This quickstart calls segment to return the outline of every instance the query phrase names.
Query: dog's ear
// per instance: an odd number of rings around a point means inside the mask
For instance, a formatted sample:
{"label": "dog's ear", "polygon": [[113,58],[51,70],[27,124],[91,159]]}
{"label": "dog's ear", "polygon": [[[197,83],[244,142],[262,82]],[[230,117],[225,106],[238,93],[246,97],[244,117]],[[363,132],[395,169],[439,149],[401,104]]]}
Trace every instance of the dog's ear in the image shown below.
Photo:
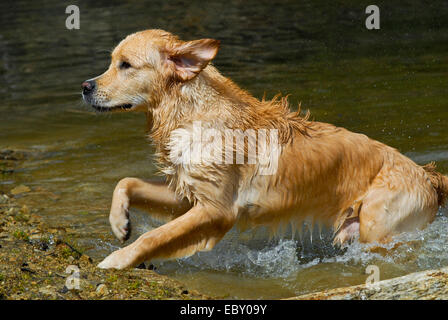
{"label": "dog's ear", "polygon": [[167,51],[167,62],[174,71],[177,78],[183,81],[189,80],[195,77],[202,69],[206,67],[209,62],[215,57],[219,49],[220,41],[212,39],[203,39],[199,40],[189,41],[181,44],[173,45]]}

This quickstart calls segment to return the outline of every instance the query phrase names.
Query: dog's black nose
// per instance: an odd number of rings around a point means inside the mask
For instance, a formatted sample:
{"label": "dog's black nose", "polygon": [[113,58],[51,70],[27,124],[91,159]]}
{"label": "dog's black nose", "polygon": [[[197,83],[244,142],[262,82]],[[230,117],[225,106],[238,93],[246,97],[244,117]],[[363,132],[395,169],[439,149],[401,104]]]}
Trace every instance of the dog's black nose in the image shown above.
{"label": "dog's black nose", "polygon": [[91,93],[95,88],[95,81],[91,80],[90,81],[86,81],[82,83],[83,94],[86,94],[84,95]]}

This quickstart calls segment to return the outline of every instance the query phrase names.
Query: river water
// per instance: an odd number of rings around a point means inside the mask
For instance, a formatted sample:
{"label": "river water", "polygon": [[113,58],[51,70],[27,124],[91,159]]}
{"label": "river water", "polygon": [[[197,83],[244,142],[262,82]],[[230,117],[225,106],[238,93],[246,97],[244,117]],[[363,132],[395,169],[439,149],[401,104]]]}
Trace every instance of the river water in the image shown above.
{"label": "river water", "polygon": [[[133,176],[149,179],[156,175],[152,148],[145,136],[145,120],[141,114],[98,115],[81,102],[80,82],[104,72],[108,64],[111,49],[128,33],[150,28],[161,28],[177,34],[183,39],[216,38],[221,40],[221,50],[213,63],[226,75],[258,97],[272,97],[275,93],[290,94],[292,109],[300,102],[304,110],[309,109],[313,119],[345,127],[391,145],[421,164],[436,160],[440,171],[448,174],[448,105],[447,101],[448,39],[448,3],[444,1],[402,1],[398,4],[376,0],[381,10],[381,30],[367,30],[364,25],[368,1],[220,1],[75,1],[80,9],[80,30],[65,29],[65,3],[61,1],[18,1],[0,2],[0,149],[10,148],[31,150],[33,155],[24,167],[14,173],[0,176],[0,190],[8,191],[12,185],[22,184],[47,192],[31,195],[29,199],[51,225],[70,227],[91,256],[101,258],[120,246],[111,233],[107,218],[113,187],[122,177]],[[227,298],[282,298],[319,290],[362,283],[367,279],[366,268],[370,265],[378,265],[381,279],[448,265],[448,212],[442,208],[435,222],[428,229],[401,237],[407,244],[390,251],[369,250],[368,246],[357,243],[343,250],[332,249],[330,232],[304,229],[302,237],[292,237],[288,232],[281,238],[268,239],[263,228],[240,234],[232,230],[214,250],[174,261],[154,263],[158,272],[171,276],[202,292]],[[144,213],[133,210],[134,237],[158,225]]]}

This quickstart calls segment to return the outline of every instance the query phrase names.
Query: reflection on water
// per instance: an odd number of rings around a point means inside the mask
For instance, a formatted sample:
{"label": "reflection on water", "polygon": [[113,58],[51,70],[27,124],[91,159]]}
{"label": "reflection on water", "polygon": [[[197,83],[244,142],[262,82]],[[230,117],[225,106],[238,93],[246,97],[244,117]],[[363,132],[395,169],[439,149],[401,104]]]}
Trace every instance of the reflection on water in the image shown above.
{"label": "reflection on water", "polygon": [[[333,123],[370,136],[398,148],[420,164],[436,160],[441,171],[448,174],[448,116],[447,95],[448,3],[444,1],[423,2],[408,0],[395,4],[385,1],[376,1],[381,10],[381,31],[367,31],[364,27],[366,1],[342,1],[336,5],[329,1],[245,1],[233,0],[224,2],[178,1],[78,1],[81,13],[81,30],[65,30],[65,4],[56,0],[38,1],[0,2],[0,148],[22,148],[32,151],[31,160],[15,173],[0,176],[0,190],[10,190],[9,185],[21,183],[49,191],[29,198],[50,223],[75,229],[92,256],[100,258],[120,245],[111,234],[107,219],[107,213],[114,184],[123,176],[155,177],[151,147],[144,135],[145,122],[141,114],[97,115],[80,102],[80,82],[103,72],[108,64],[109,51],[128,33],[148,28],[162,28],[188,39],[211,37],[221,39],[222,47],[214,63],[223,73],[257,96],[291,93],[291,103],[310,110],[314,119]],[[328,288],[365,282],[365,267],[371,263],[380,266],[382,279],[447,264],[447,220],[445,210],[428,229],[409,235],[408,243],[388,254],[381,252],[365,252],[367,247],[356,244],[342,251],[330,248],[328,232],[313,231],[312,244],[309,230],[301,238],[267,239],[262,229],[240,235],[233,231],[211,252],[204,252],[185,259],[157,264],[159,272],[171,275],[205,292],[227,297],[278,298]],[[134,237],[156,225],[144,213],[134,212]]]}

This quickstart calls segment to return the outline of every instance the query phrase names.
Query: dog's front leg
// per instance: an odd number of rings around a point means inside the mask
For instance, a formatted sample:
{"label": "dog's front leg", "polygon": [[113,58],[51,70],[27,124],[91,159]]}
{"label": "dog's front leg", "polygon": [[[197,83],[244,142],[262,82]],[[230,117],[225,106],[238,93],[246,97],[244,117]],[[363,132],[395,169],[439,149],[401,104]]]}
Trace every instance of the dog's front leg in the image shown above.
{"label": "dog's front leg", "polygon": [[211,250],[214,246],[232,227],[236,220],[235,214],[230,210],[219,210],[212,206],[206,206],[199,204],[192,208],[185,214],[167,223],[158,228],[144,234],[138,238],[135,242],[128,246],[114,252],[101,262],[97,267],[104,268],[110,268],[121,269],[138,265],[142,262],[157,258],[173,258],[191,255],[200,250]]}
{"label": "dog's front leg", "polygon": [[163,214],[167,219],[185,213],[192,206],[185,200],[179,200],[173,191],[169,189],[165,183],[157,182],[148,182],[135,178],[124,178],[116,185],[113,195],[109,219],[113,232],[118,239],[123,242],[129,238],[130,233],[129,210],[131,206],[135,206],[145,210],[157,210],[158,215]]}

